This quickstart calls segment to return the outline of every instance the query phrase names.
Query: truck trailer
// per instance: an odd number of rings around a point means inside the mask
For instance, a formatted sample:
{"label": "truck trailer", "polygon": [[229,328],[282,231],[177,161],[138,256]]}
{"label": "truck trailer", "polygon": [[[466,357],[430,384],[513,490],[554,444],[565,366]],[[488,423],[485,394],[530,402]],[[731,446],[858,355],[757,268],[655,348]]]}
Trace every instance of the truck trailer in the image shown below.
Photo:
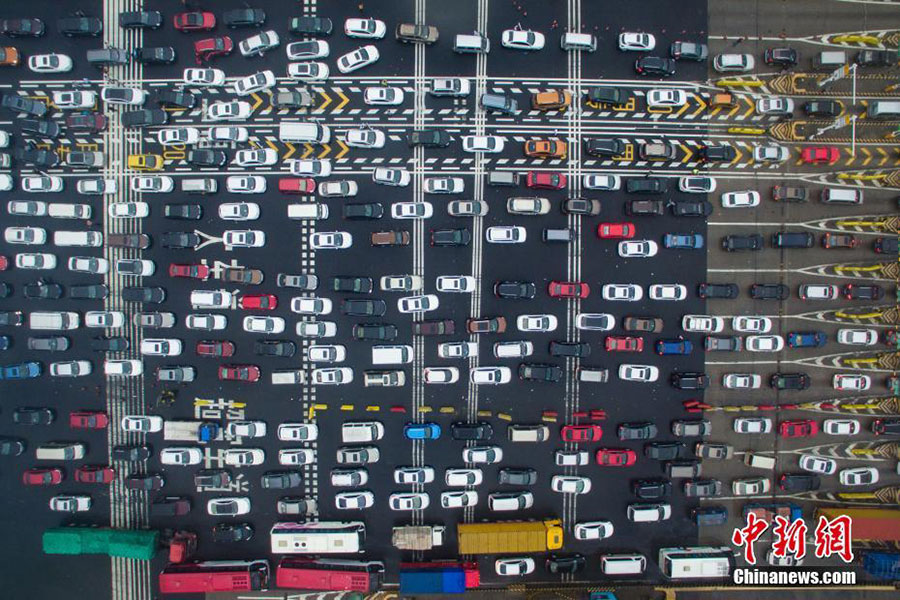
{"label": "truck trailer", "polygon": [[816,524],[820,516],[824,516],[830,520],[842,515],[848,516],[852,519],[851,534],[851,541],[858,541],[900,542],[900,509],[876,508],[863,508],[838,507],[834,508],[818,508],[815,513]]}
{"label": "truck trailer", "polygon": [[420,550],[418,551],[430,550],[435,547],[443,545],[445,529],[445,526],[436,526],[426,525],[424,526],[404,526],[394,527],[392,531],[392,544],[397,548],[401,550]]}
{"label": "truck trailer", "polygon": [[209,421],[191,420],[166,420],[164,423],[163,436],[165,441],[187,441],[204,443],[222,439],[221,429],[217,423]]}
{"label": "truck trailer", "polygon": [[561,520],[552,518],[539,521],[518,521],[471,523],[461,523],[457,525],[459,554],[504,554],[539,553],[561,548],[563,544],[563,531]]}

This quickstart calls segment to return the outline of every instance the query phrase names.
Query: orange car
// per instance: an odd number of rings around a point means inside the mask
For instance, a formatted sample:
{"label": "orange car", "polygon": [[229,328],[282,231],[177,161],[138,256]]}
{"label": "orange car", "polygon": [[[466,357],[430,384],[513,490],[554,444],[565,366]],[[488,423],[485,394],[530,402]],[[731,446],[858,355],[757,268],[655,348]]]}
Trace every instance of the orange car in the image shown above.
{"label": "orange car", "polygon": [[0,47],[0,66],[18,66],[21,60],[21,56],[18,50],[14,47]]}
{"label": "orange car", "polygon": [[536,110],[541,110],[545,111],[554,110],[565,110],[571,104],[572,96],[570,92],[566,90],[555,90],[551,91],[537,93],[532,95],[532,108]]}
{"label": "orange car", "polygon": [[542,158],[557,158],[562,159],[566,158],[567,152],[567,143],[556,139],[550,140],[532,140],[525,142],[524,149],[525,155],[529,157]]}

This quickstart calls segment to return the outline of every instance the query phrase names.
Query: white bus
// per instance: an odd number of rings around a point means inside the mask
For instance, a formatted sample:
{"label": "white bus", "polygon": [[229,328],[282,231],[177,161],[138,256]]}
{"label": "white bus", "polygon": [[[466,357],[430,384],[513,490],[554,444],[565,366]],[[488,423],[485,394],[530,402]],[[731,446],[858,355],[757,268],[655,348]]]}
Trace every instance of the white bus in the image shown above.
{"label": "white bus", "polygon": [[303,523],[291,522],[278,522],[274,524],[270,532],[271,544],[271,552],[275,554],[317,554],[358,553],[363,551],[363,545],[365,538],[365,526],[363,522],[355,521],[324,521]]}
{"label": "white bus", "polygon": [[734,555],[729,547],[696,546],[698,547],[680,547],[660,548],[659,553],[659,566],[665,576],[669,579],[677,580],[686,579],[705,579],[729,577],[735,565]]}

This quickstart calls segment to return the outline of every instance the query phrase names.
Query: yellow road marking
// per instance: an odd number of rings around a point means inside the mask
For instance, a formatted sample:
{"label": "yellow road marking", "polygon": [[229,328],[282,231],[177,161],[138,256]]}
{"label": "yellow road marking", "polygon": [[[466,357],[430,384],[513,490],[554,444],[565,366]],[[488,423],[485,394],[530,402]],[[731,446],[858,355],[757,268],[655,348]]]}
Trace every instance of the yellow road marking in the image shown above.
{"label": "yellow road marking", "polygon": [[283,142],[288,149],[287,153],[283,156],[283,159],[287,159],[291,157],[295,152],[296,151],[296,147],[292,144],[287,142]]}
{"label": "yellow road marking", "polygon": [[331,151],[331,146],[328,144],[322,144],[324,151],[320,154],[318,156],[319,159],[325,158]]}
{"label": "yellow road marking", "polygon": [[694,117],[698,116],[701,113],[708,108],[707,104],[704,100],[702,94],[693,94],[694,98],[699,102],[700,106],[695,112],[693,112],[691,116]]}
{"label": "yellow road marking", "polygon": [[313,112],[323,112],[327,106],[328,106],[334,101],[331,97],[323,91],[317,92],[325,99],[324,103],[319,105]]}
{"label": "yellow road marking", "polygon": [[334,112],[340,111],[350,100],[350,98],[346,96],[342,93],[340,91],[336,91],[337,94],[342,100],[340,104],[334,108]]}
{"label": "yellow road marking", "polygon": [[307,143],[303,145],[305,150],[301,158],[304,159],[309,157],[314,151],[314,147],[310,144]]}
{"label": "yellow road marking", "polygon": [[349,151],[349,147],[338,138],[337,142],[340,148],[340,150],[334,158],[337,160],[342,158]]}
{"label": "yellow road marking", "polygon": [[256,93],[251,93],[250,95],[255,101],[251,109],[252,111],[256,111],[262,104],[263,103],[263,99]]}
{"label": "yellow road marking", "polygon": [[685,157],[680,161],[683,163],[691,162],[690,161],[693,157],[694,153],[686,146],[680,142],[677,142],[679,146],[685,153]]}
{"label": "yellow road marking", "polygon": [[366,407],[366,412],[380,412],[380,406],[374,405],[370,405]]}
{"label": "yellow road marking", "polygon": [[353,411],[355,407],[351,404],[345,404],[340,406],[340,410],[343,411]]}

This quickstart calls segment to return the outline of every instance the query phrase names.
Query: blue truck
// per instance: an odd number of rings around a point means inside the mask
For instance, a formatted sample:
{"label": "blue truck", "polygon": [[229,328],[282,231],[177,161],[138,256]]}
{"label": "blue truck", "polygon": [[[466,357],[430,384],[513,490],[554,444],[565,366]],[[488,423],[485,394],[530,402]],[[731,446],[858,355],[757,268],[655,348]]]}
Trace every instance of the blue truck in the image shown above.
{"label": "blue truck", "polygon": [[476,569],[467,569],[462,566],[452,566],[448,565],[431,567],[425,566],[418,566],[414,568],[400,568],[400,594],[462,594],[466,592],[468,579],[469,587],[477,587],[478,574]]}
{"label": "blue truck", "polygon": [[40,362],[32,361],[1,367],[0,368],[0,380],[15,380],[35,378],[39,377],[42,373],[42,366]]}
{"label": "blue truck", "polygon": [[887,580],[900,580],[900,553],[894,552],[866,552],[863,556],[863,567],[867,573],[878,579]]}

